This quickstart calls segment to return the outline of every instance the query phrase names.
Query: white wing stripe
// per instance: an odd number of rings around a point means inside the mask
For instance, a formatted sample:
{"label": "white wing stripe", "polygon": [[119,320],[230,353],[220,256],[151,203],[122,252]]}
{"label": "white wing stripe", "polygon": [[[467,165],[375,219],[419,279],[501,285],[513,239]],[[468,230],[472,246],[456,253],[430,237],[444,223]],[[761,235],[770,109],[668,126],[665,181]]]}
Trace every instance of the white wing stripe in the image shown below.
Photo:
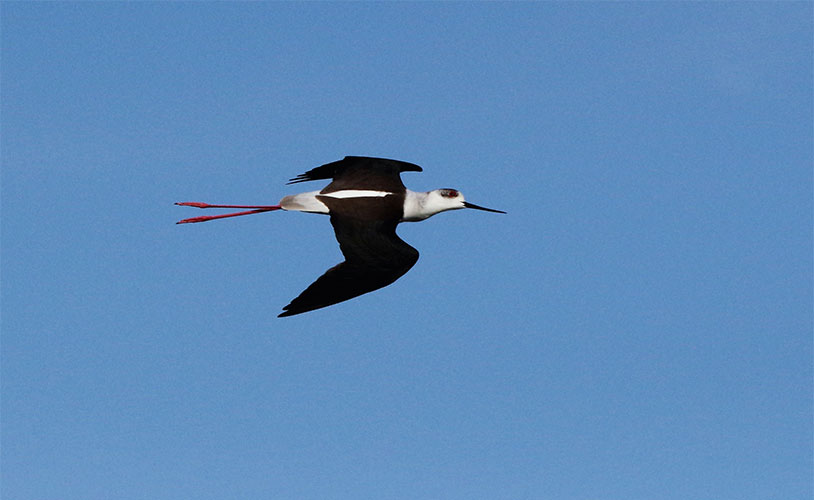
{"label": "white wing stripe", "polygon": [[393,194],[389,192],[368,190],[343,190],[334,192],[321,194],[319,195],[339,199],[349,198],[372,197],[382,197]]}

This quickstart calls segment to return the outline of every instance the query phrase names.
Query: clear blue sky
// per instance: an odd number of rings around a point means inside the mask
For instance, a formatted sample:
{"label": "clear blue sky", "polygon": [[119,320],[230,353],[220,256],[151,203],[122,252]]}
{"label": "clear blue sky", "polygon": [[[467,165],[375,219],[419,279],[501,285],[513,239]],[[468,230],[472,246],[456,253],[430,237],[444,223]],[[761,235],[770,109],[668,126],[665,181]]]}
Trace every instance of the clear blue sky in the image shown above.
{"label": "clear blue sky", "polygon": [[[13,499],[482,499],[720,500],[811,499],[812,478],[812,3],[2,3],[2,498]],[[412,190],[457,187],[472,202],[508,211],[508,216],[461,210],[398,228],[401,236],[422,252],[417,266],[393,286],[337,306],[292,318],[276,319],[283,305],[341,257],[327,217],[279,212],[180,227],[174,221],[205,213],[172,202],[275,203],[284,195],[323,185],[284,186],[291,176],[349,154],[392,157],[420,164],[426,171],[402,176]]]}

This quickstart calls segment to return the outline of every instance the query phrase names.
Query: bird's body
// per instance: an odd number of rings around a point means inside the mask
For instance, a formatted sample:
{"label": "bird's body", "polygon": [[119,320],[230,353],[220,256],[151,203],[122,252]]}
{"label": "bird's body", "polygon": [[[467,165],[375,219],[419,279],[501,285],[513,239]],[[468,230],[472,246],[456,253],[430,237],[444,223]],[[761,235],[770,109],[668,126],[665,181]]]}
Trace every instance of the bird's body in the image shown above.
{"label": "bird's body", "polygon": [[394,230],[400,222],[420,221],[442,211],[469,208],[501,213],[506,213],[467,203],[459,191],[452,189],[442,189],[426,192],[414,192],[406,189],[400,178],[401,171],[423,171],[418,165],[389,159],[349,156],[341,160],[312,169],[290,180],[289,184],[332,178],[331,183],[320,191],[311,191],[284,197],[277,206],[260,206],[213,205],[187,202],[177,204],[202,208],[221,207],[254,209],[249,211],[217,216],[186,219],[178,223],[198,222],[220,218],[276,210],[297,211],[329,215],[345,261],[328,270],[289,304],[279,316],[284,317],[306,312],[338,303],[389,285],[406,273],[418,260],[419,252],[399,238]]}

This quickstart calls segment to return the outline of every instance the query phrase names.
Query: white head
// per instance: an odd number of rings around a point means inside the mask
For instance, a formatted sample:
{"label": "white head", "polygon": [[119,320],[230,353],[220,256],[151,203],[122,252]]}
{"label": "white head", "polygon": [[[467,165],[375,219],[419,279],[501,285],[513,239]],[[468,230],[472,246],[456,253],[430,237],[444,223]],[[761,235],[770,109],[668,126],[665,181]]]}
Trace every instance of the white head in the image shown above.
{"label": "white head", "polygon": [[446,189],[438,189],[424,193],[408,192],[405,206],[404,221],[418,221],[423,220],[431,216],[444,211],[469,208],[498,213],[507,213],[502,211],[482,207],[465,201],[463,194],[459,191],[452,189],[444,188]]}

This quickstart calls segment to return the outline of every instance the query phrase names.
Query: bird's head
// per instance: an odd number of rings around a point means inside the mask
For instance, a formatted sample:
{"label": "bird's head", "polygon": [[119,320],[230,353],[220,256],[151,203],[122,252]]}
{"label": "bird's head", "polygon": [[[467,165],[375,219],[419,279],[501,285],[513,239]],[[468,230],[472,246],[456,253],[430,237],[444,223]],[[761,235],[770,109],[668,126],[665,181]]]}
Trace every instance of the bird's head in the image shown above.
{"label": "bird's head", "polygon": [[507,212],[483,207],[465,201],[464,195],[460,191],[453,189],[445,188],[443,189],[438,189],[428,192],[426,200],[424,202],[424,209],[431,214],[439,213],[443,211],[468,208],[497,213],[505,213]]}

